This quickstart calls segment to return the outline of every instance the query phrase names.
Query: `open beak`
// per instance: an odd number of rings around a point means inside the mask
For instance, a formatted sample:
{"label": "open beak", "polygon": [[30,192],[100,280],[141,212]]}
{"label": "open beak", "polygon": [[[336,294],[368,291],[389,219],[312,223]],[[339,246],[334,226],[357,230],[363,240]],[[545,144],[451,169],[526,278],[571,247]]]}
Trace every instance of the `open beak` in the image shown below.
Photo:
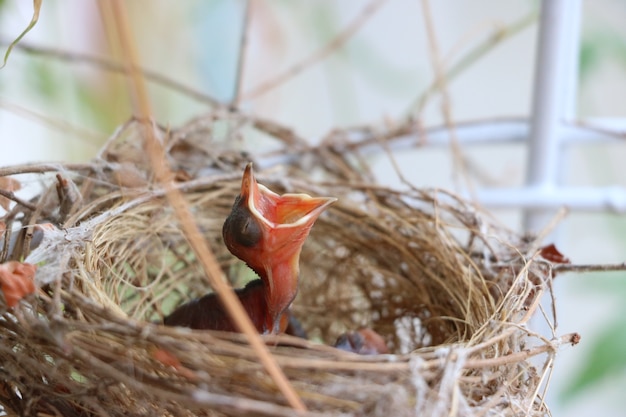
{"label": "open beak", "polygon": [[233,229],[226,220],[223,234],[227,245],[231,252],[247,263],[264,281],[267,287],[266,298],[272,324],[268,329],[277,333],[281,317],[293,300],[297,292],[299,269],[299,258],[302,247],[313,225],[321,213],[337,199],[326,197],[312,197],[306,194],[289,194],[279,195],[256,182],[251,163],[246,166],[243,176],[240,195],[229,217],[238,216],[237,221],[246,223],[236,229],[245,231],[249,238],[244,245],[239,245],[228,235],[227,229]]}
{"label": "open beak", "polygon": [[299,252],[311,228],[321,213],[337,199],[328,197],[312,197],[306,194],[287,194],[279,195],[257,182],[253,174],[251,162],[246,167],[243,177],[241,191],[241,197],[246,199],[246,205],[251,214],[259,223],[263,231],[262,248],[259,254],[266,258],[270,256],[275,261],[291,255],[295,252]]}

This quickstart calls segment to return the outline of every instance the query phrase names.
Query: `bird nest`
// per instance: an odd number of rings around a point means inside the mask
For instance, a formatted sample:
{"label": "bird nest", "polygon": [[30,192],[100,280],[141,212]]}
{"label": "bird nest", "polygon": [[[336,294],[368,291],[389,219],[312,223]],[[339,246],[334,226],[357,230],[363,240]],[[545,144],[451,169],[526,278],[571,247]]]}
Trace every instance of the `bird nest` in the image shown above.
{"label": "bird nest", "polygon": [[[298,192],[339,198],[317,221],[302,251],[299,293],[291,309],[309,335],[308,340],[284,335],[263,337],[273,357],[308,410],[304,415],[441,416],[548,415],[542,386],[560,342],[575,342],[572,336],[540,336],[527,328],[530,318],[552,316],[539,306],[543,294],[549,292],[555,251],[545,251],[535,240],[522,238],[504,229],[477,206],[443,190],[416,189],[400,192],[374,184],[356,168],[356,153],[290,145],[272,155],[284,161],[270,169],[257,169],[259,182],[278,192]],[[20,192],[4,191],[6,212],[2,265],[37,265],[34,293],[9,299],[9,284],[2,283],[6,301],[0,301],[0,401],[5,412],[26,415],[105,416],[254,415],[291,416],[293,410],[259,361],[258,354],[242,335],[162,326],[159,321],[181,303],[211,291],[206,276],[160,184],[154,180],[137,124],[132,122],[121,128],[91,164],[27,165],[3,169],[2,176],[12,175],[12,185],[44,184],[32,199],[20,198]],[[177,130],[159,129],[167,161],[176,175],[175,188],[182,192],[197,224],[233,287],[242,287],[253,273],[225,249],[220,230],[240,186],[242,168],[251,158],[216,139],[212,124],[196,122]],[[392,354],[363,356],[330,347],[341,333],[369,327],[384,337]]]}

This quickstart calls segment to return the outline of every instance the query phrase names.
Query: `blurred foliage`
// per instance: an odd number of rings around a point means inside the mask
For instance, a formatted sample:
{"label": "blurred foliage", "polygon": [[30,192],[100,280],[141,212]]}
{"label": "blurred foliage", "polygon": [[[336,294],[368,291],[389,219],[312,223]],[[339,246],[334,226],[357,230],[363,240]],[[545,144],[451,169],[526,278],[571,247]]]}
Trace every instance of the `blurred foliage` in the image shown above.
{"label": "blurred foliage", "polygon": [[[588,274],[578,288],[579,293],[588,295],[594,293],[610,302],[611,298],[616,299],[617,311],[613,310],[609,320],[597,320],[597,334],[583,335],[580,365],[577,370],[572,370],[572,377],[559,394],[560,400],[566,403],[573,403],[592,390],[612,381],[616,381],[626,373],[626,305],[618,301],[626,298],[626,272],[620,271]],[[620,32],[609,24],[603,25],[596,22],[593,26],[584,28],[581,40],[579,62],[579,81],[582,89],[592,86],[606,64],[616,65],[626,72],[626,40]],[[610,242],[619,246],[615,251],[623,253],[626,249],[623,238],[626,234],[626,222],[623,217],[611,216],[604,216],[609,232],[613,237]],[[619,170],[615,170],[613,165],[601,162],[602,166],[592,170],[596,181],[604,183],[614,183],[621,175]],[[607,154],[590,156],[590,161],[607,161]],[[602,146],[603,153],[612,152],[607,147]]]}
{"label": "blurred foliage", "polygon": [[587,349],[586,354],[582,361],[583,365],[570,382],[561,393],[561,400],[567,402],[576,399],[581,392],[595,385],[622,374],[626,369],[626,324],[626,309],[623,305],[621,309],[613,320],[605,324],[599,334],[594,337],[591,343],[591,347]]}
{"label": "blurred foliage", "polygon": [[596,72],[603,63],[612,60],[618,63],[626,69],[626,40],[618,33],[609,28],[605,29],[594,29],[584,34],[581,41],[579,65],[580,76],[580,80],[584,82],[592,79]]}
{"label": "blurred foliage", "polygon": [[32,59],[27,66],[25,73],[27,85],[41,98],[46,100],[50,104],[55,105],[59,92],[63,88],[60,81],[49,60]]}
{"label": "blurred foliage", "polygon": [[79,102],[83,105],[85,116],[88,120],[88,125],[102,132],[112,132],[127,119],[129,114],[132,114],[130,103],[126,98],[127,94],[123,86],[118,83],[114,83],[105,81],[108,77],[104,74],[102,83],[110,88],[95,88],[87,82],[80,81],[75,91]]}
{"label": "blurred foliage", "polygon": [[67,117],[67,107],[59,104],[70,102],[78,103],[79,113],[81,124],[101,132],[111,132],[128,118],[130,109],[123,83],[116,83],[115,76],[108,73],[98,71],[94,78],[87,78],[78,76],[64,63],[57,63],[49,58],[41,58],[33,57],[29,62],[24,73],[29,90],[36,94],[38,98],[44,101],[49,115],[61,118]]}
{"label": "blurred foliage", "polygon": [[[611,321],[598,323],[599,333],[590,340],[588,346],[584,351],[583,366],[575,372],[570,381],[563,389],[560,394],[560,399],[565,402],[572,402],[585,391],[612,379],[626,371],[626,306],[622,304],[617,314],[613,314]],[[594,28],[584,32],[581,41],[579,65],[580,81],[584,88],[585,82],[591,82],[600,70],[602,66],[611,61],[618,64],[626,71],[626,40],[618,33],[607,26],[606,28]],[[624,279],[625,272],[612,273],[623,279],[616,279],[609,277],[606,273],[589,275],[589,281],[594,282],[593,286],[586,285],[580,290],[585,292],[594,291],[603,296],[615,295],[626,299],[626,283]],[[626,236],[626,223],[622,218],[608,217],[608,229],[614,234],[616,243],[621,241],[620,236]],[[593,171],[597,174],[603,172],[610,179],[620,178],[618,172],[606,172],[612,166],[608,164],[601,170]]]}
{"label": "blurred foliage", "polygon": [[[626,305],[622,303],[615,303],[619,308],[613,312],[609,321],[597,320],[599,333],[589,338],[585,338],[583,342],[587,347],[581,352],[584,356],[580,362],[583,364],[573,375],[569,382],[560,393],[560,399],[566,403],[576,400],[581,393],[626,372]],[[620,271],[588,274],[577,290],[587,295],[594,292],[599,296],[606,298],[609,303],[609,298],[626,299],[626,272]],[[626,222],[623,217],[607,216],[608,229],[615,235],[614,242],[620,242],[620,236],[626,236]],[[593,281],[593,285],[588,284]],[[624,252],[624,248],[620,248]]]}

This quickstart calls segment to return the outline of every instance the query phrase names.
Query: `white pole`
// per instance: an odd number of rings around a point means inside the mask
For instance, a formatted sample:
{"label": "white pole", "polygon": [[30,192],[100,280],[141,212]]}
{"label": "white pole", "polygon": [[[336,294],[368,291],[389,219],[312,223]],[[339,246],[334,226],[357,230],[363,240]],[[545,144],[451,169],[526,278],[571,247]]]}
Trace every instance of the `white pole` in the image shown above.
{"label": "white pole", "polygon": [[[575,101],[574,93],[577,80],[577,70],[572,71],[572,67],[577,69],[577,53],[579,41],[580,0],[543,0],[541,7],[537,54],[535,65],[535,77],[532,108],[532,116],[527,163],[527,186],[534,190],[538,198],[552,194],[558,185],[560,162],[560,143],[561,127],[565,117],[572,115],[572,103],[566,103],[566,100]],[[524,230],[532,232],[537,232],[547,225],[552,212],[539,209],[525,211],[524,220]]]}

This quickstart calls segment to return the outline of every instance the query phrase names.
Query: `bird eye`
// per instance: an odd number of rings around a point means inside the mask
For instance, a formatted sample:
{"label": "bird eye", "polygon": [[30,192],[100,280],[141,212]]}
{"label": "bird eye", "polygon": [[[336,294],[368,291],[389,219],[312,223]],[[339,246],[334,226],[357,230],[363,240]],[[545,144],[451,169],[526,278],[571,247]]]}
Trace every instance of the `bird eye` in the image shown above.
{"label": "bird eye", "polygon": [[260,240],[262,236],[261,228],[257,221],[246,208],[239,206],[234,208],[226,220],[223,227],[223,234],[225,239],[242,246],[249,247],[255,246]]}

